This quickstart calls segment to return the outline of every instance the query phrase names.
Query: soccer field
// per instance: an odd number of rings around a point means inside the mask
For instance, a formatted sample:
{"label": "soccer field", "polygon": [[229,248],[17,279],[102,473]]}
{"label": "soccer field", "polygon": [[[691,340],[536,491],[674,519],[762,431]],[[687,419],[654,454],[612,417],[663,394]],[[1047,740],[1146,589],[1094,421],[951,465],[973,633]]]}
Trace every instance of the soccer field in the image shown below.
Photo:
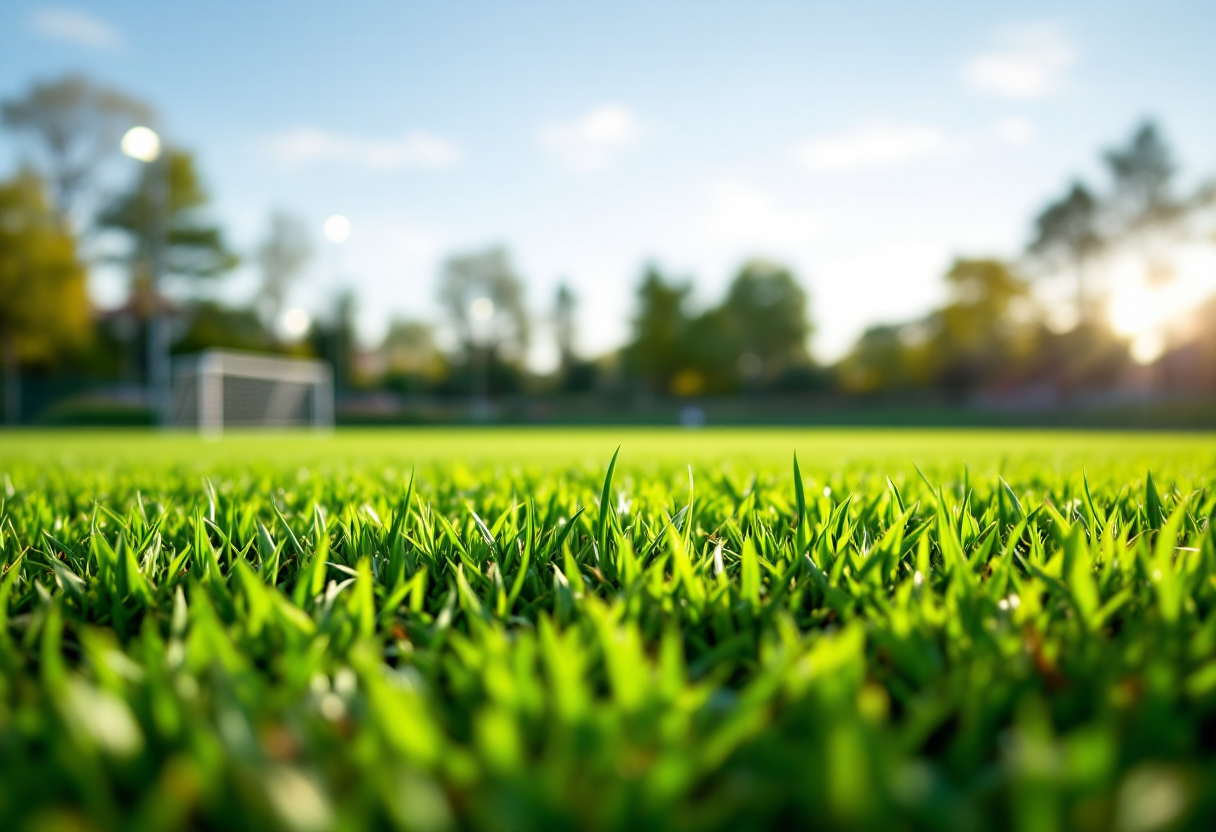
{"label": "soccer field", "polygon": [[0,829],[773,829],[1206,829],[1216,805],[1216,434],[853,430],[419,429],[339,432],[329,436],[242,434],[219,440],[135,432],[0,433]]}
{"label": "soccer field", "polygon": [[1047,470],[1074,473],[1086,466],[1119,467],[1129,476],[1161,468],[1202,470],[1216,455],[1216,433],[1168,433],[1060,430],[763,428],[709,428],[694,430],[658,428],[422,428],[406,429],[343,429],[333,434],[234,432],[217,442],[186,434],[133,431],[27,431],[0,435],[0,464],[42,466],[82,464],[93,470],[122,468],[132,474],[164,464],[206,471],[233,466],[296,474],[295,465],[349,466],[372,471],[427,466],[503,467],[520,470],[531,468],[562,472],[589,466],[603,470],[617,446],[622,448],[618,466],[641,471],[706,465],[706,473],[723,467],[741,472],[762,471],[791,476],[791,456],[798,452],[802,471],[825,475],[853,475],[863,469],[916,473],[912,466],[993,471],[1022,462]]}

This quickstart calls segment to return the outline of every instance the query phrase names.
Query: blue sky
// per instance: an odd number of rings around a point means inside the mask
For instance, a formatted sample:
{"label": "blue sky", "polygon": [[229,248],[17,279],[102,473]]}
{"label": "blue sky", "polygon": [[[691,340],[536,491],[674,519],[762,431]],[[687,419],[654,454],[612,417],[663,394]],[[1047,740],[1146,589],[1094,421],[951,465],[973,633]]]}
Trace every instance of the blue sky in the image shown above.
{"label": "blue sky", "polygon": [[[955,254],[1013,256],[1023,247],[1034,212],[1077,174],[1104,185],[1098,155],[1150,115],[1162,124],[1190,181],[1216,173],[1216,3],[601,3],[131,2],[48,4],[8,0],[0,10],[0,97],[19,93],[31,80],[79,69],[153,103],[171,140],[196,151],[214,199],[214,212],[239,248],[253,248],[273,207],[289,208],[316,228],[319,255],[295,302],[321,312],[333,288],[334,257],[321,243],[320,225],[331,212],[349,215],[354,230],[338,261],[342,279],[357,288],[365,339],[375,338],[393,316],[435,318],[436,269],[448,253],[498,243],[508,246],[527,281],[529,305],[538,316],[549,312],[557,280],[567,278],[581,298],[580,341],[585,353],[607,350],[625,339],[640,269],[647,260],[696,279],[698,303],[712,303],[745,257],[762,255],[791,264],[811,295],[818,356],[838,357],[868,323],[912,317],[941,300],[940,277]],[[251,293],[255,276],[245,269],[221,290],[234,300]],[[94,293],[104,303],[121,296],[121,281],[98,273]],[[553,354],[542,326],[532,359],[542,367]],[[19,150],[5,137],[0,172],[16,165]],[[112,175],[130,175],[122,160]]]}

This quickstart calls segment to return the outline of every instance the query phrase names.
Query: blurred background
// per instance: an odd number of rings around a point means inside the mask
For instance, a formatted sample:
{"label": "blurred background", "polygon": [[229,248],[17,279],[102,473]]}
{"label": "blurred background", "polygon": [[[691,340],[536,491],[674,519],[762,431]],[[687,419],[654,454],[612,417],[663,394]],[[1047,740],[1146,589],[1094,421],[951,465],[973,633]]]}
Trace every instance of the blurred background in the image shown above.
{"label": "blurred background", "polygon": [[6,2],[0,8],[0,326],[5,424],[153,424],[165,359],[218,347],[331,361],[339,424],[451,422],[1216,425],[1216,3],[602,3]]}

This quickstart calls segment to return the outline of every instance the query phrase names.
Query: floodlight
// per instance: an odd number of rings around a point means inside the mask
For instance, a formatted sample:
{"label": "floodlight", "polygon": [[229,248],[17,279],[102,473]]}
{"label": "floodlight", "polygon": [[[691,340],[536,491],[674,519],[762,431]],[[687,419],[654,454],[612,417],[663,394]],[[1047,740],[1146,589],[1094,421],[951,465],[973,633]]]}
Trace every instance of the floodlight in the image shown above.
{"label": "floodlight", "polygon": [[335,214],[327,218],[324,224],[324,233],[327,240],[334,244],[341,244],[347,241],[351,233],[351,224],[348,218],[340,214]]}
{"label": "floodlight", "polygon": [[151,163],[159,157],[161,148],[161,141],[159,135],[151,129],[145,126],[136,126],[128,130],[124,135],[121,141],[121,148],[124,154],[129,157],[145,163]]}
{"label": "floodlight", "polygon": [[485,297],[479,297],[473,301],[470,307],[471,314],[475,320],[484,322],[489,320],[493,317],[495,309],[493,301],[489,298]]}
{"label": "floodlight", "polygon": [[297,307],[289,310],[284,314],[282,321],[282,331],[290,338],[300,338],[307,332],[311,322],[310,316],[306,310]]}

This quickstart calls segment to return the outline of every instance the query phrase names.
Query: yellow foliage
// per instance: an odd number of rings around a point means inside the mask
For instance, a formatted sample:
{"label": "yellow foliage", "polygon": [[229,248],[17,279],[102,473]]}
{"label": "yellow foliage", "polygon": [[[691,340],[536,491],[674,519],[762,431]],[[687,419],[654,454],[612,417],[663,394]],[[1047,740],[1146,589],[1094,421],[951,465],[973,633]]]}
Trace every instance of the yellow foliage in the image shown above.
{"label": "yellow foliage", "polygon": [[22,172],[8,182],[0,183],[0,339],[14,338],[22,358],[42,358],[52,355],[57,349],[86,341],[91,329],[84,268],[77,256],[75,240],[65,220],[57,214],[49,201],[44,183],[33,173]]}
{"label": "yellow foliage", "polygon": [[683,369],[676,374],[671,383],[671,392],[677,396],[693,396],[702,392],[705,388],[705,377],[695,369]]}

